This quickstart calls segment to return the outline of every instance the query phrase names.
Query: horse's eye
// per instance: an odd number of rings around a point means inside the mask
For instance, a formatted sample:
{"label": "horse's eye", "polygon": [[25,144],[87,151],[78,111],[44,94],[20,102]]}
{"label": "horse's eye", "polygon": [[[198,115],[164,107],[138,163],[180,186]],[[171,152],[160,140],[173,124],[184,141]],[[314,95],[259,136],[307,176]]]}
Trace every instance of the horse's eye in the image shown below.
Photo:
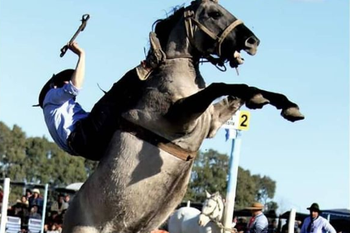
{"label": "horse's eye", "polygon": [[220,12],[214,11],[212,12],[210,12],[208,13],[209,17],[214,18],[212,19],[217,19],[221,17],[222,16]]}

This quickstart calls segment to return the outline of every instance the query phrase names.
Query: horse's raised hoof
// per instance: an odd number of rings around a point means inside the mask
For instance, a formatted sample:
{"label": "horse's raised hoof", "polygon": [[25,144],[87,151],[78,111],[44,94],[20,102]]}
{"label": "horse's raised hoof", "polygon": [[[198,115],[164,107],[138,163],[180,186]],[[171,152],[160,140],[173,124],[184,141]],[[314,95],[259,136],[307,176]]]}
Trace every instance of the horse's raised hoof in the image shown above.
{"label": "horse's raised hoof", "polygon": [[246,107],[250,109],[260,109],[265,105],[270,103],[270,101],[268,99],[264,98],[262,94],[257,94],[255,95],[245,103]]}
{"label": "horse's raised hoof", "polygon": [[298,121],[299,120],[303,120],[305,118],[303,114],[300,112],[298,107],[292,107],[282,110],[281,115],[286,119],[292,122]]}

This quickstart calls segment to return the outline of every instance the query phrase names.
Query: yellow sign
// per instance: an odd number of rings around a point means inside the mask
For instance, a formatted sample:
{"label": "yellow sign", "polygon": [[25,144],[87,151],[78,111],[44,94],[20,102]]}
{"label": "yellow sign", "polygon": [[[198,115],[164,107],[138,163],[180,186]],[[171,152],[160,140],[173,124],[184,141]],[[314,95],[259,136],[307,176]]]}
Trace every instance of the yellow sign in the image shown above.
{"label": "yellow sign", "polygon": [[249,128],[250,116],[250,112],[248,111],[240,111],[239,117],[239,121],[238,128],[240,130],[248,130]]}
{"label": "yellow sign", "polygon": [[250,116],[250,112],[248,111],[244,111],[238,110],[223,126],[223,128],[228,129],[244,130],[248,130],[249,128]]}

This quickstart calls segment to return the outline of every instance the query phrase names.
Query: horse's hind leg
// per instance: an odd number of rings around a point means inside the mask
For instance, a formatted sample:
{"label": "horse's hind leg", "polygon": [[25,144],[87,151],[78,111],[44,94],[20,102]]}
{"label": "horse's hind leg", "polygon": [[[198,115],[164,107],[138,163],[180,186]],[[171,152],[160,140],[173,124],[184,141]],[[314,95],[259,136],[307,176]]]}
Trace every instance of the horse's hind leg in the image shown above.
{"label": "horse's hind leg", "polygon": [[[284,118],[292,122],[304,119],[305,118],[303,114],[302,115],[299,109],[298,105],[292,102],[284,95],[279,93],[275,93],[263,90],[258,89],[258,93],[261,93],[263,97],[269,100],[271,105],[275,106],[278,109],[282,109],[281,114]],[[250,102],[246,103],[247,107],[250,108]]]}

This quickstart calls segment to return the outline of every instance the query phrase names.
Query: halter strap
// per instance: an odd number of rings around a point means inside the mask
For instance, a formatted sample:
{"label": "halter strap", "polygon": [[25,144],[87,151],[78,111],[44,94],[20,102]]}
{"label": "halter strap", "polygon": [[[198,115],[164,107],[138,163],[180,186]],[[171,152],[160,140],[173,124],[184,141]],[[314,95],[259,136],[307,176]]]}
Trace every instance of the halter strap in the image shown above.
{"label": "halter strap", "polygon": [[220,34],[216,34],[211,31],[206,27],[194,18],[194,13],[193,11],[189,9],[184,12],[185,23],[185,27],[187,36],[189,39],[192,46],[196,47],[194,41],[194,30],[192,22],[194,22],[198,28],[208,35],[209,36],[214,40],[216,41],[216,45],[215,49],[218,54],[218,56],[221,56],[221,46],[223,42],[230,32],[236,27],[244,22],[238,19],[233,22],[227,27],[225,29],[221,34],[222,35],[218,36]]}
{"label": "halter strap", "polygon": [[218,38],[217,42],[219,57],[221,54],[221,45],[222,43],[230,32],[236,27],[241,24],[243,24],[243,21],[242,21],[238,19],[237,20],[233,22],[224,30],[219,38]]}

